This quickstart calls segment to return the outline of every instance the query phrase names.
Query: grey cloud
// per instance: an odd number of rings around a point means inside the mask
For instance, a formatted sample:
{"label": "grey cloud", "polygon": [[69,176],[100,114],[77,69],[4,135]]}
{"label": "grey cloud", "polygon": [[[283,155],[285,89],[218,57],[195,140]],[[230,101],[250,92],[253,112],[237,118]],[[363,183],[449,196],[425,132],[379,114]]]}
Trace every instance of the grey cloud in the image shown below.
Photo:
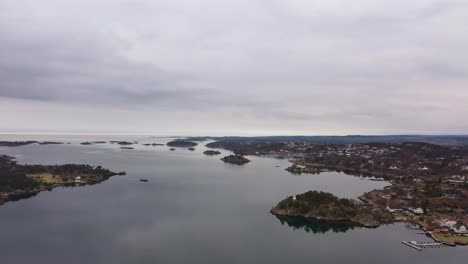
{"label": "grey cloud", "polygon": [[[74,112],[81,106],[100,107],[102,116],[111,116],[115,108],[132,112],[131,117],[149,113],[156,117],[183,121],[187,118],[208,129],[214,125],[227,129],[282,130],[283,124],[293,131],[315,130],[317,124],[333,133],[351,130],[379,131],[383,130],[396,131],[432,130],[443,125],[446,132],[468,128],[468,124],[449,124],[427,115],[443,119],[454,118],[468,111],[462,102],[468,98],[468,92],[464,88],[468,83],[468,30],[465,26],[468,9],[466,1],[387,1],[359,0],[352,3],[342,0],[314,1],[287,0],[277,1],[255,0],[219,1],[212,0],[186,1],[141,0],[137,1],[86,0],[78,1],[45,0],[40,3],[32,0],[18,1],[0,0],[0,98],[5,102],[24,101],[32,113],[48,108],[49,116],[55,106]],[[76,129],[86,129],[89,123],[76,123]],[[418,121],[413,124],[403,121],[408,115]],[[440,96],[441,86],[447,92]],[[153,127],[140,127],[151,132]]]}

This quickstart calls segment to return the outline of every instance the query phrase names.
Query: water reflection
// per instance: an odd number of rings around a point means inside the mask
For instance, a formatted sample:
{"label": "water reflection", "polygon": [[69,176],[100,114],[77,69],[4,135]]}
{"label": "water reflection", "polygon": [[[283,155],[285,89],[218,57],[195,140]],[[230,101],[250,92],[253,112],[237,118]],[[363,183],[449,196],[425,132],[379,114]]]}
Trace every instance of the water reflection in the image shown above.
{"label": "water reflection", "polygon": [[288,217],[275,215],[277,219],[281,222],[282,225],[286,225],[293,228],[293,230],[303,230],[308,233],[312,232],[313,233],[326,233],[331,231],[337,233],[343,233],[353,229],[356,227],[351,225],[343,223],[332,222],[324,221],[294,217]]}

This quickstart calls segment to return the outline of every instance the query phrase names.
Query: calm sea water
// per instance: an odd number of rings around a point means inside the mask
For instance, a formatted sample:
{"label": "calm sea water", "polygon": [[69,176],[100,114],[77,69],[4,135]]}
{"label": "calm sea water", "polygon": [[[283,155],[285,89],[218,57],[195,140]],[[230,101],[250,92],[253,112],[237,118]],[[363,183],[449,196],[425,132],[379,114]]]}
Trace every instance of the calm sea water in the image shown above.
{"label": "calm sea water", "polygon": [[[220,156],[210,157],[201,154],[206,148],[199,145],[194,152],[184,149],[178,149],[172,153],[167,146],[155,147],[136,146],[136,150],[122,150],[113,145],[80,146],[79,142],[90,140],[137,140],[141,142],[167,142],[166,138],[132,137],[13,137],[1,136],[0,140],[23,139],[56,140],[72,143],[65,145],[34,145],[11,148],[0,148],[0,154],[15,155],[20,163],[40,164],[86,163],[103,166],[115,171],[125,170],[129,175],[115,177],[98,185],[70,188],[57,188],[50,192],[44,192],[30,199],[8,203],[0,207],[0,263],[202,263],[414,263],[465,263],[468,256],[468,247],[433,249],[420,252],[402,245],[400,240],[413,240],[424,241],[428,239],[402,224],[387,225],[376,229],[354,228],[278,218],[269,214],[269,210],[279,201],[290,195],[311,190],[325,190],[341,197],[355,198],[366,191],[383,187],[388,183],[365,180],[339,173],[295,176],[284,171],[289,161],[266,158],[251,157],[252,162],[244,166],[227,165],[219,160]],[[141,178],[149,179],[148,183],[139,182]]]}

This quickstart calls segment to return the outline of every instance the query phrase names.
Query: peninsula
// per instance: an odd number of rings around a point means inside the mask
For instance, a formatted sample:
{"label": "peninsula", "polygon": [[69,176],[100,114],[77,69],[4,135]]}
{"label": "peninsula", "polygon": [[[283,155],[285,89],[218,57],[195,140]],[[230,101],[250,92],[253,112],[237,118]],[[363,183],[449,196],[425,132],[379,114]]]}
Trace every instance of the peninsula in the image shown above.
{"label": "peninsula", "polygon": [[0,155],[0,205],[9,201],[13,201],[33,196],[42,191],[50,190],[56,187],[63,186],[89,185],[98,183],[106,180],[115,175],[125,175],[125,172],[116,173],[104,168],[100,166],[92,166],[84,164],[47,165],[23,165],[16,162],[12,156]]}

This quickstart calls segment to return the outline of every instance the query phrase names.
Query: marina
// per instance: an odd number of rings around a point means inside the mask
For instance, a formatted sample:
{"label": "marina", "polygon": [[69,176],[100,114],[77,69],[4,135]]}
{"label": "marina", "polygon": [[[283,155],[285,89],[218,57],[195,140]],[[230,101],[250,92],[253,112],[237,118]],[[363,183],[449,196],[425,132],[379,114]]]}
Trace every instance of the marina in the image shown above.
{"label": "marina", "polygon": [[426,241],[426,242],[408,241],[402,241],[402,244],[406,245],[417,250],[422,251],[423,249],[432,248],[438,248],[447,247],[447,245],[437,242]]}

